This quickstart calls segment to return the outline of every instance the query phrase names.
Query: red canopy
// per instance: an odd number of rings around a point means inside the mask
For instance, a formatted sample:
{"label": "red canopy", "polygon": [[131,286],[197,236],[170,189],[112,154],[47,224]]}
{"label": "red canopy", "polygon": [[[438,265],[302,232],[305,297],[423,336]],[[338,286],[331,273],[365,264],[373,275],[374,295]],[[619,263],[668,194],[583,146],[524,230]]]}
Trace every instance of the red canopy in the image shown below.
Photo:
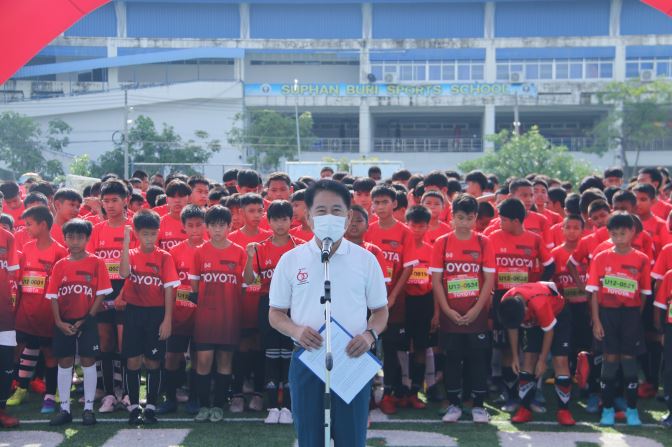
{"label": "red canopy", "polygon": [[0,85],[8,79],[53,40],[84,16],[110,0],[0,0],[0,52],[2,59],[0,66]]}
{"label": "red canopy", "polygon": [[668,15],[672,15],[672,0],[641,0],[645,3],[653,7]]}

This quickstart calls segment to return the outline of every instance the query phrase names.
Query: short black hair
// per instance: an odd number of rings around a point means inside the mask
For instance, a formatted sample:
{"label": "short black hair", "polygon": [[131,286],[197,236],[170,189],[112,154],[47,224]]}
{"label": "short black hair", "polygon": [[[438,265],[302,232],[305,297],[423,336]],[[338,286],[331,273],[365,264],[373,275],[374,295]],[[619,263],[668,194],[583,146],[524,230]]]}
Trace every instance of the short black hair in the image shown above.
{"label": "short black hair", "polygon": [[[298,180],[298,182],[301,182],[304,186],[305,187],[301,189],[304,189],[315,183],[316,181],[313,177],[309,176],[301,176]],[[297,190],[297,188],[294,189]]]}
{"label": "short black hair", "polygon": [[605,168],[603,175],[604,178],[612,177],[623,178],[624,174],[623,170],[619,167],[611,167],[606,169]]}
{"label": "short black hair", "polygon": [[334,169],[328,166],[326,166],[321,169],[320,174],[324,173],[325,172],[331,172],[333,174],[335,172]]}
{"label": "short black hair", "polygon": [[132,193],[129,201],[131,203],[138,203],[142,204],[145,202],[145,198],[140,194],[136,193]]}
{"label": "short black hair", "polygon": [[549,189],[548,182],[542,177],[544,176],[536,176],[532,182],[533,187],[539,185],[543,186],[546,190],[548,193],[548,187]]}
{"label": "short black hair", "polygon": [[519,222],[523,223],[526,216],[526,210],[524,205],[522,201],[516,198],[508,198],[499,204],[499,212],[500,216],[513,220],[519,220]]}
{"label": "short black hair", "polygon": [[581,193],[579,205],[580,207],[581,214],[587,214],[589,205],[596,200],[602,200],[606,201],[606,197],[601,189],[593,188],[589,188]]}
{"label": "short black hair", "polygon": [[577,193],[571,193],[567,195],[565,200],[564,207],[568,214],[581,214],[580,200],[581,196]]}
{"label": "short black hair", "polygon": [[268,187],[272,181],[281,181],[285,183],[288,187],[291,187],[292,182],[288,174],[287,174],[283,172],[277,172],[270,174],[270,175],[266,183]]}
{"label": "short black hair", "polygon": [[19,186],[16,182],[12,181],[7,181],[0,184],[0,192],[4,193],[4,198],[8,200],[14,198],[18,196],[20,191]]}
{"label": "short black hair", "polygon": [[390,186],[384,185],[377,185],[371,192],[372,199],[378,197],[384,196],[389,197],[392,201],[396,200],[396,190]]}
{"label": "short black hair", "polygon": [[55,193],[54,197],[54,201],[65,201],[65,200],[82,203],[83,199],[79,192],[71,188],[61,188]]}
{"label": "short black hair", "polygon": [[581,182],[579,186],[579,192],[582,193],[587,190],[591,188],[595,188],[604,191],[604,185],[603,180],[599,177],[594,175],[592,176],[588,176],[584,178]]}
{"label": "short black hair", "polygon": [[151,210],[146,209],[142,209],[133,215],[133,226],[136,231],[145,230],[143,229],[154,230],[158,230],[160,226],[160,216],[155,212]]}
{"label": "short black hair", "polygon": [[180,218],[183,225],[186,224],[187,219],[196,218],[203,220],[205,219],[205,212],[202,208],[198,206],[193,204],[189,204],[183,208],[180,214]]}
{"label": "short black hair", "polygon": [[54,189],[52,185],[48,182],[44,181],[40,181],[31,185],[28,192],[40,192],[47,197],[53,197],[54,193]]}
{"label": "short black hair", "polygon": [[424,177],[420,174],[413,174],[409,180],[407,184],[409,190],[412,190],[416,188],[420,183],[424,184]]}
{"label": "short black hair", "polygon": [[408,198],[406,193],[402,191],[398,190],[396,192],[396,197],[397,205],[395,209],[394,207],[394,211],[401,209],[407,208],[408,206]]}
{"label": "short black hair", "polygon": [[609,218],[607,222],[607,229],[611,231],[611,230],[622,229],[635,229],[636,225],[632,215],[626,212],[614,212]]}
{"label": "short black hair", "polygon": [[342,182],[343,179],[349,176],[350,175],[346,172],[337,172],[332,174],[331,179],[337,181]]}
{"label": "short black hair", "polygon": [[351,210],[358,213],[364,218],[368,225],[369,217],[368,213],[362,206],[354,204],[356,205],[352,205]]}
{"label": "short black hair", "polygon": [[33,220],[38,224],[46,221],[48,229],[51,229],[53,222],[53,216],[50,211],[48,207],[44,205],[39,205],[27,209],[23,212],[21,218],[24,220],[28,218]]}
{"label": "short black hair", "polygon": [[135,170],[132,175],[132,176],[141,180],[147,180],[149,177],[147,173],[145,171],[141,170]]}
{"label": "short black hair", "polygon": [[452,202],[452,210],[453,214],[458,212],[462,212],[466,214],[478,214],[479,210],[479,206],[477,201],[474,197],[469,194],[460,193]]}
{"label": "short black hair", "polygon": [[128,182],[133,185],[142,183],[142,180],[138,178],[134,177],[131,177]]}
{"label": "short black hair", "polygon": [[156,197],[155,205],[158,207],[158,206],[162,206],[167,204],[167,197],[164,192]]}
{"label": "short black hair", "polygon": [[194,175],[190,176],[187,182],[188,186],[193,189],[196,185],[201,184],[202,184],[209,188],[210,186],[210,181],[208,180],[204,177],[200,175]]}
{"label": "short black hair", "polygon": [[45,206],[48,206],[48,201],[47,197],[43,194],[39,192],[30,192],[25,198],[23,202],[24,207],[28,208],[31,204],[35,203],[39,203]]}
{"label": "short black hair", "polygon": [[482,190],[486,189],[488,185],[488,179],[486,175],[482,171],[478,170],[475,170],[468,173],[465,178],[465,182],[473,182],[478,183]]}
{"label": "short black hair", "polygon": [[62,233],[65,238],[68,234],[76,234],[85,235],[87,238],[91,236],[93,226],[91,222],[80,218],[73,218],[65,223],[62,228]]}
{"label": "short black hair", "polygon": [[145,196],[148,203],[151,208],[157,207],[156,201],[159,196],[165,194],[163,189],[159,186],[154,185],[149,187],[147,191]]}
{"label": "short black hair", "polygon": [[240,187],[257,188],[261,182],[259,175],[256,171],[248,169],[239,170],[237,174],[237,185]]}
{"label": "short black hair", "polygon": [[234,169],[229,169],[224,172],[223,177],[223,182],[228,182],[234,180],[238,181],[237,180],[238,173],[238,169],[232,168]]}
{"label": "short black hair", "polygon": [[521,179],[516,179],[512,181],[509,185],[509,190],[511,194],[515,194],[516,191],[521,188],[528,187],[533,188],[533,184],[528,180],[523,178]]}
{"label": "short black hair", "polygon": [[220,205],[224,206],[230,210],[241,207],[241,195],[237,193],[220,199]]}
{"label": "short black hair", "polygon": [[165,181],[165,185],[167,185],[174,180],[179,180],[185,182],[183,183],[187,183],[189,178],[186,174],[179,172],[172,172],[166,177]]}
{"label": "short black hair", "polygon": [[261,195],[255,193],[246,193],[240,196],[240,207],[243,208],[249,205],[264,205],[264,201]]}
{"label": "short black hair", "polygon": [[306,206],[310,209],[318,192],[325,191],[329,191],[340,196],[342,198],[347,209],[351,209],[351,195],[347,188],[341,183],[335,180],[323,179],[318,181],[307,189],[304,195]]}
{"label": "short black hair", "polygon": [[607,200],[607,201],[610,205],[613,204],[613,196],[620,191],[621,191],[621,188],[614,186],[609,186],[604,189],[604,194]]}
{"label": "short black hair", "polygon": [[[101,184],[100,189],[100,196],[101,198],[106,195],[116,195],[123,199],[125,199],[129,195],[127,186],[121,181],[115,178],[106,181]],[[162,189],[160,193],[163,193]],[[149,195],[149,189],[148,192]]]}
{"label": "short black hair", "polygon": [[612,203],[614,204],[618,202],[629,202],[635,208],[637,201],[635,194],[633,192],[626,190],[621,190],[614,194],[612,198]]}
{"label": "short black hair", "polygon": [[454,193],[461,193],[463,189],[462,190],[462,185],[459,180],[453,178],[449,178],[447,185],[448,190],[447,191],[448,195],[450,195]]}
{"label": "short black hair", "polygon": [[498,312],[499,319],[502,325],[506,329],[515,329],[520,327],[524,319],[525,309],[524,299],[518,295],[514,295],[500,301]]}
{"label": "short black hair", "polygon": [[208,200],[212,202],[217,202],[222,198],[226,196],[228,196],[228,191],[220,187],[216,187],[209,191],[208,196]]}
{"label": "short black hair", "polygon": [[495,214],[495,209],[493,205],[489,202],[482,202],[478,203],[478,209],[477,218],[487,217],[492,218],[494,218]]}
{"label": "short black hair", "polygon": [[393,181],[408,181],[412,175],[410,171],[406,169],[401,169],[393,173],[392,178]]}
{"label": "short black hair", "polygon": [[640,169],[639,174],[646,174],[650,176],[652,182],[657,182],[659,188],[663,183],[663,176],[661,172],[658,168],[650,167],[646,167],[648,168],[644,168]]}
{"label": "short black hair", "polygon": [[360,177],[355,180],[352,185],[353,191],[357,192],[361,192],[370,193],[375,186],[376,186],[376,182],[372,178],[366,177]]}
{"label": "short black hair", "polygon": [[291,220],[293,217],[293,210],[292,206],[290,202],[285,200],[274,200],[268,207],[267,212],[267,216],[268,220],[275,219],[288,218]]}
{"label": "short black hair", "polygon": [[633,187],[632,190],[635,194],[639,192],[647,194],[651,200],[655,199],[657,192],[654,186],[650,184],[646,183],[639,183]]}
{"label": "short black hair", "polygon": [[104,182],[111,179],[119,179],[119,177],[117,174],[113,173],[106,173],[108,174],[104,174],[101,178],[101,181]]}
{"label": "short black hair", "polygon": [[565,189],[561,187],[553,187],[548,190],[549,201],[553,203],[559,203],[563,208],[565,205],[565,201],[567,197],[567,193]]}
{"label": "short black hair", "polygon": [[588,208],[588,215],[590,215],[598,211],[603,210],[608,213],[612,212],[610,207],[606,200],[599,199],[591,202]]}
{"label": "short black hair", "polygon": [[214,205],[207,210],[205,214],[205,222],[206,226],[209,225],[219,224],[223,223],[227,225],[231,225],[232,216],[231,212],[228,208],[221,205]]}
{"label": "short black hair", "polygon": [[440,200],[442,204],[445,204],[445,200],[443,195],[440,192],[436,191],[427,191],[421,196],[421,201],[428,197],[432,197],[436,198]]}
{"label": "short black hair", "polygon": [[191,195],[192,191],[191,187],[185,182],[181,180],[175,179],[168,183],[166,188],[165,193],[167,197],[187,197]]}
{"label": "short black hair", "polygon": [[368,175],[369,177],[375,174],[383,175],[380,167],[376,166],[370,166],[368,170]]}
{"label": "short black hair", "polygon": [[442,171],[435,170],[426,175],[423,180],[424,187],[426,188],[430,186],[435,187],[442,189],[448,187],[448,178]]}
{"label": "short black hair", "polygon": [[406,221],[414,223],[429,223],[431,219],[431,212],[425,207],[420,205],[416,205],[409,208],[405,215]]}
{"label": "short black hair", "polygon": [[293,193],[290,197],[290,202],[305,201],[305,190],[298,190]]}
{"label": "short black hair", "polygon": [[563,220],[563,222],[567,222],[571,220],[574,220],[580,222],[582,228],[584,227],[585,223],[581,215],[577,214],[567,214]]}
{"label": "short black hair", "polygon": [[14,229],[14,218],[10,215],[5,213],[1,213],[3,214],[0,214],[0,224],[4,224],[8,226],[11,233]]}
{"label": "short black hair", "polygon": [[454,170],[447,170],[446,169],[445,174],[449,179],[451,178],[455,179],[459,181],[462,181],[462,175],[458,172]]}

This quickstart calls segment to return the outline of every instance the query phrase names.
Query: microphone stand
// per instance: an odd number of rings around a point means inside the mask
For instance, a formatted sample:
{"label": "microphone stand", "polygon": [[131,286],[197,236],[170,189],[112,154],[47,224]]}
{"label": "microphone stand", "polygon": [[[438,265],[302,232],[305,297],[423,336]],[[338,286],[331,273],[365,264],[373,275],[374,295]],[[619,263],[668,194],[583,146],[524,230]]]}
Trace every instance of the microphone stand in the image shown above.
{"label": "microphone stand", "polygon": [[331,239],[327,238],[322,241],[322,248],[321,261],[324,267],[324,296],[320,299],[325,308],[325,335],[326,339],[325,362],[325,383],[324,406],[324,431],[325,447],[331,446],[331,395],[330,391],[331,371],[333,367],[333,361],[331,341],[331,285],[329,277],[329,257],[333,243]]}

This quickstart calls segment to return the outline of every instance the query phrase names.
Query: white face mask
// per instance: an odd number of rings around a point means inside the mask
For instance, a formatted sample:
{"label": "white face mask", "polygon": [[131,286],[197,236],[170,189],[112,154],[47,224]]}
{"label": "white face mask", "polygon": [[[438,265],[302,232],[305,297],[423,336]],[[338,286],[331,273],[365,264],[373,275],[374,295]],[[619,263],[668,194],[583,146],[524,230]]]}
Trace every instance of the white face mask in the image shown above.
{"label": "white face mask", "polygon": [[320,240],[328,238],[332,240],[332,242],[336,242],[342,238],[345,232],[346,217],[340,216],[336,216],[332,214],[327,214],[325,215],[317,216],[313,217],[314,226],[313,231],[316,237]]}

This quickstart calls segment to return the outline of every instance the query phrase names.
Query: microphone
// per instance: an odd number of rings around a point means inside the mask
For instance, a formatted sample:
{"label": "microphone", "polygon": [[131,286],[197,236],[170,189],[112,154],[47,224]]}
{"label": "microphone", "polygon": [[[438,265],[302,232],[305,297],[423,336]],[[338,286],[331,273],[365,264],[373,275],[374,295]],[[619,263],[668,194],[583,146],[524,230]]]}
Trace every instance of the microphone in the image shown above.
{"label": "microphone", "polygon": [[333,245],[333,242],[331,238],[326,238],[322,240],[322,244],[321,261],[322,263],[327,262],[328,259]]}

